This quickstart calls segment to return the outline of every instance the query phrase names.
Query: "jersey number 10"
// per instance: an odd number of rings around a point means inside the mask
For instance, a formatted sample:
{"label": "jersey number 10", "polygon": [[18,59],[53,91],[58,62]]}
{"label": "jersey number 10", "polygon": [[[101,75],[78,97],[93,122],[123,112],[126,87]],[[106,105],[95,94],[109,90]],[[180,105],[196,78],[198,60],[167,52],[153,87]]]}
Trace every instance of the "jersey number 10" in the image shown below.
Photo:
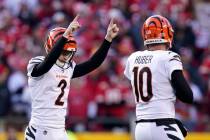
{"label": "jersey number 10", "polygon": [[[136,97],[136,101],[139,102],[141,96],[141,100],[145,102],[147,102],[151,99],[153,95],[152,90],[152,74],[150,69],[148,68],[150,67],[145,67],[139,70],[139,67],[135,67],[133,68],[134,78],[134,89]],[[143,85],[147,85],[147,94],[144,95],[143,92]],[[145,81],[143,77],[144,73],[145,73],[147,77],[146,78],[147,80]]]}

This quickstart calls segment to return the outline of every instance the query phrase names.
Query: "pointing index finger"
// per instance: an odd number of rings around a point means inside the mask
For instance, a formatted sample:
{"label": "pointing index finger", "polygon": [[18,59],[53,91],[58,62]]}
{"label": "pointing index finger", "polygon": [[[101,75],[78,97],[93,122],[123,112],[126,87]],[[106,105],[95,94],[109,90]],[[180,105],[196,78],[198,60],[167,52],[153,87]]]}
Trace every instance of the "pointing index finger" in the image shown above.
{"label": "pointing index finger", "polygon": [[110,24],[108,25],[113,25],[114,23],[114,18],[111,18]]}
{"label": "pointing index finger", "polygon": [[77,14],[75,18],[74,17],[73,21],[77,21],[79,18],[79,14]]}

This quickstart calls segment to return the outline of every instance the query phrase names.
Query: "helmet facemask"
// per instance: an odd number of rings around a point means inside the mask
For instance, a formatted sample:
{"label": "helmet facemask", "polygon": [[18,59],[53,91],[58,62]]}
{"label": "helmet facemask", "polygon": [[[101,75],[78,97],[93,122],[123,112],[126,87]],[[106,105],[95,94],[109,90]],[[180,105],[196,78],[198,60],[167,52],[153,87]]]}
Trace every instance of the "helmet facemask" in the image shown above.
{"label": "helmet facemask", "polygon": [[71,62],[76,51],[71,51],[63,50],[61,54],[61,55],[63,58],[63,60],[59,59],[61,61],[67,63]]}
{"label": "helmet facemask", "polygon": [[74,55],[76,52],[76,42],[71,40],[67,41],[67,42],[64,46],[64,48],[58,60],[60,61],[59,64],[62,64],[64,66],[66,62],[67,64],[71,63],[72,59],[73,59]]}

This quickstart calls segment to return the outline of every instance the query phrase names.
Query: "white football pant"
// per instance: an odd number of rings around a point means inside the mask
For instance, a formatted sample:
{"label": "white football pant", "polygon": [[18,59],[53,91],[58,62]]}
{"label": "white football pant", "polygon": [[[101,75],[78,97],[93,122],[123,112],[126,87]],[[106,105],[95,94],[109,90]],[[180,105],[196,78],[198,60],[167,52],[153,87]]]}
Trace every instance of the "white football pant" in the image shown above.
{"label": "white football pant", "polygon": [[58,129],[46,128],[42,128],[31,126],[30,125],[26,128],[25,133],[25,140],[69,140],[68,137],[68,136],[65,129]]}
{"label": "white football pant", "polygon": [[135,130],[135,140],[184,140],[184,138],[177,124],[173,124],[163,125],[157,126],[156,122],[139,122],[141,123],[137,123]]}

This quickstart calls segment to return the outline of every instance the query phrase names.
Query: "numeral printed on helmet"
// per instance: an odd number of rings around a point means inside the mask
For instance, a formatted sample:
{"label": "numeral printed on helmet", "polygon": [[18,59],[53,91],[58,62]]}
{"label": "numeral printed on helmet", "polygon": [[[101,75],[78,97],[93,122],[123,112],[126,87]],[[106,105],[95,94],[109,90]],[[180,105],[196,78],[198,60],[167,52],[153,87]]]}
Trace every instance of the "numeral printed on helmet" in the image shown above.
{"label": "numeral printed on helmet", "polygon": [[61,99],[63,96],[65,92],[64,89],[66,88],[67,84],[66,80],[63,79],[59,82],[58,87],[62,88],[61,89],[61,92],[57,98],[55,102],[55,105],[62,106],[63,106],[64,102],[62,101],[61,100]]}
{"label": "numeral printed on helmet", "polygon": [[[141,101],[140,100],[140,96],[142,101],[147,102],[151,99],[153,95],[152,90],[152,75],[151,70],[147,67],[145,67],[139,70],[139,67],[135,67],[133,68],[134,78],[134,84],[133,82],[134,88],[136,99],[137,102]],[[143,86],[145,82],[147,86],[147,92],[144,96],[143,91]],[[145,73],[146,75],[146,82],[144,79]]]}

